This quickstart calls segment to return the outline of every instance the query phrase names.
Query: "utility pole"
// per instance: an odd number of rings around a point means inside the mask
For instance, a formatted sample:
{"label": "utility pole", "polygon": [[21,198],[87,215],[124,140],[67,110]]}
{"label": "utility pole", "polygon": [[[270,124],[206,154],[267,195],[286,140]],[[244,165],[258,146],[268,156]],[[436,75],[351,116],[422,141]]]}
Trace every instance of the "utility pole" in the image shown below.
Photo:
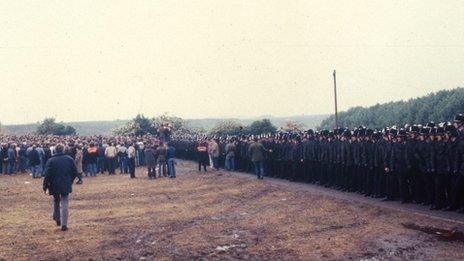
{"label": "utility pole", "polygon": [[338,116],[337,99],[337,95],[336,78],[336,73],[335,69],[333,73],[334,83],[334,93],[335,109],[335,128],[338,128],[339,124],[338,126]]}

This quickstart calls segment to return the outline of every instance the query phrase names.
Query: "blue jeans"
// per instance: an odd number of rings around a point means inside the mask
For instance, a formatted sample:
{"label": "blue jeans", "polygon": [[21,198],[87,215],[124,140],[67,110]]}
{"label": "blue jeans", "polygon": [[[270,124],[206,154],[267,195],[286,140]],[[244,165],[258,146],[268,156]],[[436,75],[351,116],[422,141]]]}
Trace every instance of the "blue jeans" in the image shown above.
{"label": "blue jeans", "polygon": [[159,173],[160,178],[162,175],[165,176],[166,176],[166,162],[164,161],[158,161]]}
{"label": "blue jeans", "polygon": [[145,160],[145,158],[144,151],[140,151],[139,156],[139,164],[140,166],[144,166],[146,165]]}
{"label": "blue jeans", "polygon": [[217,170],[219,169],[219,157],[214,157],[212,158],[213,164],[213,168]]}
{"label": "blue jeans", "polygon": [[256,161],[258,162],[253,162],[254,167],[254,171],[258,178],[262,178],[264,175],[264,163],[261,161]]}
{"label": "blue jeans", "polygon": [[15,161],[8,161],[8,174],[14,174],[15,172]]}
{"label": "blue jeans", "polygon": [[127,157],[119,157],[119,162],[120,172],[123,173],[128,173],[128,166]]}
{"label": "blue jeans", "polygon": [[40,163],[39,170],[42,174],[43,177],[45,174],[45,166],[46,162],[44,158],[42,157],[40,157]]}
{"label": "blue jeans", "polygon": [[108,158],[107,161],[108,170],[109,174],[115,174],[115,170],[117,166],[116,165],[116,159],[114,158]]}
{"label": "blue jeans", "polygon": [[134,151],[136,152],[135,155],[135,162],[136,166],[139,166],[140,164],[140,151],[138,150]]}
{"label": "blue jeans", "polygon": [[21,156],[20,161],[20,171],[23,172],[27,169],[28,163],[27,157],[23,156]]}
{"label": "blue jeans", "polygon": [[105,170],[105,158],[103,157],[97,157],[97,172],[103,173]]}
{"label": "blue jeans", "polygon": [[168,175],[171,177],[176,177],[175,163],[173,158],[167,160],[168,170]]}
{"label": "blue jeans", "polygon": [[229,171],[234,171],[235,169],[235,158],[233,156],[229,157],[226,156],[225,163],[225,169]]}
{"label": "blue jeans", "polygon": [[31,169],[33,178],[36,178],[41,176],[40,165],[34,165],[36,166],[31,166]]}
{"label": "blue jeans", "polygon": [[95,163],[91,163],[87,165],[87,172],[88,172],[90,176],[96,176],[97,170],[97,164]]}

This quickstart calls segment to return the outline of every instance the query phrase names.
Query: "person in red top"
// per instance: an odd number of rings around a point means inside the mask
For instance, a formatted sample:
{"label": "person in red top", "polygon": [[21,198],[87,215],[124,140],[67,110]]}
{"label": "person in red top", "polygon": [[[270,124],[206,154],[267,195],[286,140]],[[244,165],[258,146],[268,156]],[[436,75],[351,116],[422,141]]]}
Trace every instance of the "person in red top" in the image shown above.
{"label": "person in red top", "polygon": [[90,143],[90,145],[88,149],[87,150],[87,154],[88,172],[90,176],[96,176],[97,170],[97,155],[98,157],[97,149],[94,143]]}
{"label": "person in red top", "polygon": [[196,148],[198,164],[198,169],[201,173],[201,167],[203,166],[204,171],[207,172],[207,166],[209,162],[208,147],[206,142],[202,141],[201,141]]}

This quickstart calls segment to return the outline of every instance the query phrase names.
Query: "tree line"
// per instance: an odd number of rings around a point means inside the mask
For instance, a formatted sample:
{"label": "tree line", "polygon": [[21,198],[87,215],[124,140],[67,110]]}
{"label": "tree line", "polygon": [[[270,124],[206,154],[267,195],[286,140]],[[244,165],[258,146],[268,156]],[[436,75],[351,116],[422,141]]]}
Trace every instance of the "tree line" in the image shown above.
{"label": "tree line", "polygon": [[[208,130],[201,127],[192,126],[189,121],[176,116],[165,114],[153,117],[147,117],[142,114],[138,114],[132,119],[128,121],[124,124],[115,128],[111,132],[115,135],[157,135],[159,128],[163,125],[168,125],[171,130],[179,134],[206,134],[214,136],[233,135],[235,136],[244,134],[249,135],[257,135],[277,132],[278,128],[272,123],[270,119],[264,119],[256,120],[247,125],[235,120],[225,120],[217,122],[214,127]],[[57,122],[55,118],[49,117],[37,123],[34,133],[42,135],[74,135],[78,134],[75,128],[70,125],[66,125],[62,122]],[[287,121],[284,125],[279,128],[283,131],[304,131],[305,125],[297,121]]]}
{"label": "tree line", "polygon": [[[429,94],[422,97],[410,99],[406,101],[389,102],[368,107],[354,107],[338,114],[339,122],[339,126],[353,128],[362,125],[371,128],[376,128],[380,129],[385,127],[394,125],[401,126],[408,124],[424,124],[431,121],[438,122],[442,122],[451,121],[457,113],[464,112],[464,88],[459,87],[451,90],[444,90]],[[318,129],[332,129],[335,125],[335,117],[333,115],[322,121]]]}
{"label": "tree line", "polygon": [[163,115],[150,118],[140,114],[126,124],[112,131],[114,135],[125,135],[129,134],[142,135],[148,134],[152,135],[156,135],[160,127],[167,124],[173,132],[184,134],[199,134],[222,135],[260,134],[263,133],[272,133],[278,129],[271,123],[269,119],[258,120],[253,122],[249,125],[243,125],[236,121],[222,121],[217,123],[212,129],[208,131],[202,128],[197,128],[190,125],[188,120],[185,120],[179,117],[163,114]]}

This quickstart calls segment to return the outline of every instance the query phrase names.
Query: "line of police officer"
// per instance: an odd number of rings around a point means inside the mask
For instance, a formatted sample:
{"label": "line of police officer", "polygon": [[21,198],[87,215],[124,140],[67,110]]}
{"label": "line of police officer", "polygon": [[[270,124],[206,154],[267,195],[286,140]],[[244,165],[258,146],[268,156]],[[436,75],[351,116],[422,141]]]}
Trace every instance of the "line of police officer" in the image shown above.
{"label": "line of police officer", "polygon": [[[269,152],[266,158],[266,170],[267,176],[317,184],[346,191],[355,192],[385,200],[399,200],[403,203],[411,202],[427,205],[436,210],[441,209],[464,212],[464,116],[460,114],[455,117],[454,123],[443,123],[436,126],[432,121],[425,126],[416,125],[399,128],[393,127],[377,131],[363,127],[359,127],[353,130],[345,129],[325,130],[318,132],[311,130],[300,133],[281,133],[260,136],[260,141]],[[252,136],[218,138],[222,153],[227,143],[235,143],[235,159],[237,170],[251,173],[253,169],[248,152],[248,148],[252,142]],[[196,137],[178,137],[172,140],[180,158],[195,160]],[[220,162],[224,163],[224,152],[221,157]]]}

